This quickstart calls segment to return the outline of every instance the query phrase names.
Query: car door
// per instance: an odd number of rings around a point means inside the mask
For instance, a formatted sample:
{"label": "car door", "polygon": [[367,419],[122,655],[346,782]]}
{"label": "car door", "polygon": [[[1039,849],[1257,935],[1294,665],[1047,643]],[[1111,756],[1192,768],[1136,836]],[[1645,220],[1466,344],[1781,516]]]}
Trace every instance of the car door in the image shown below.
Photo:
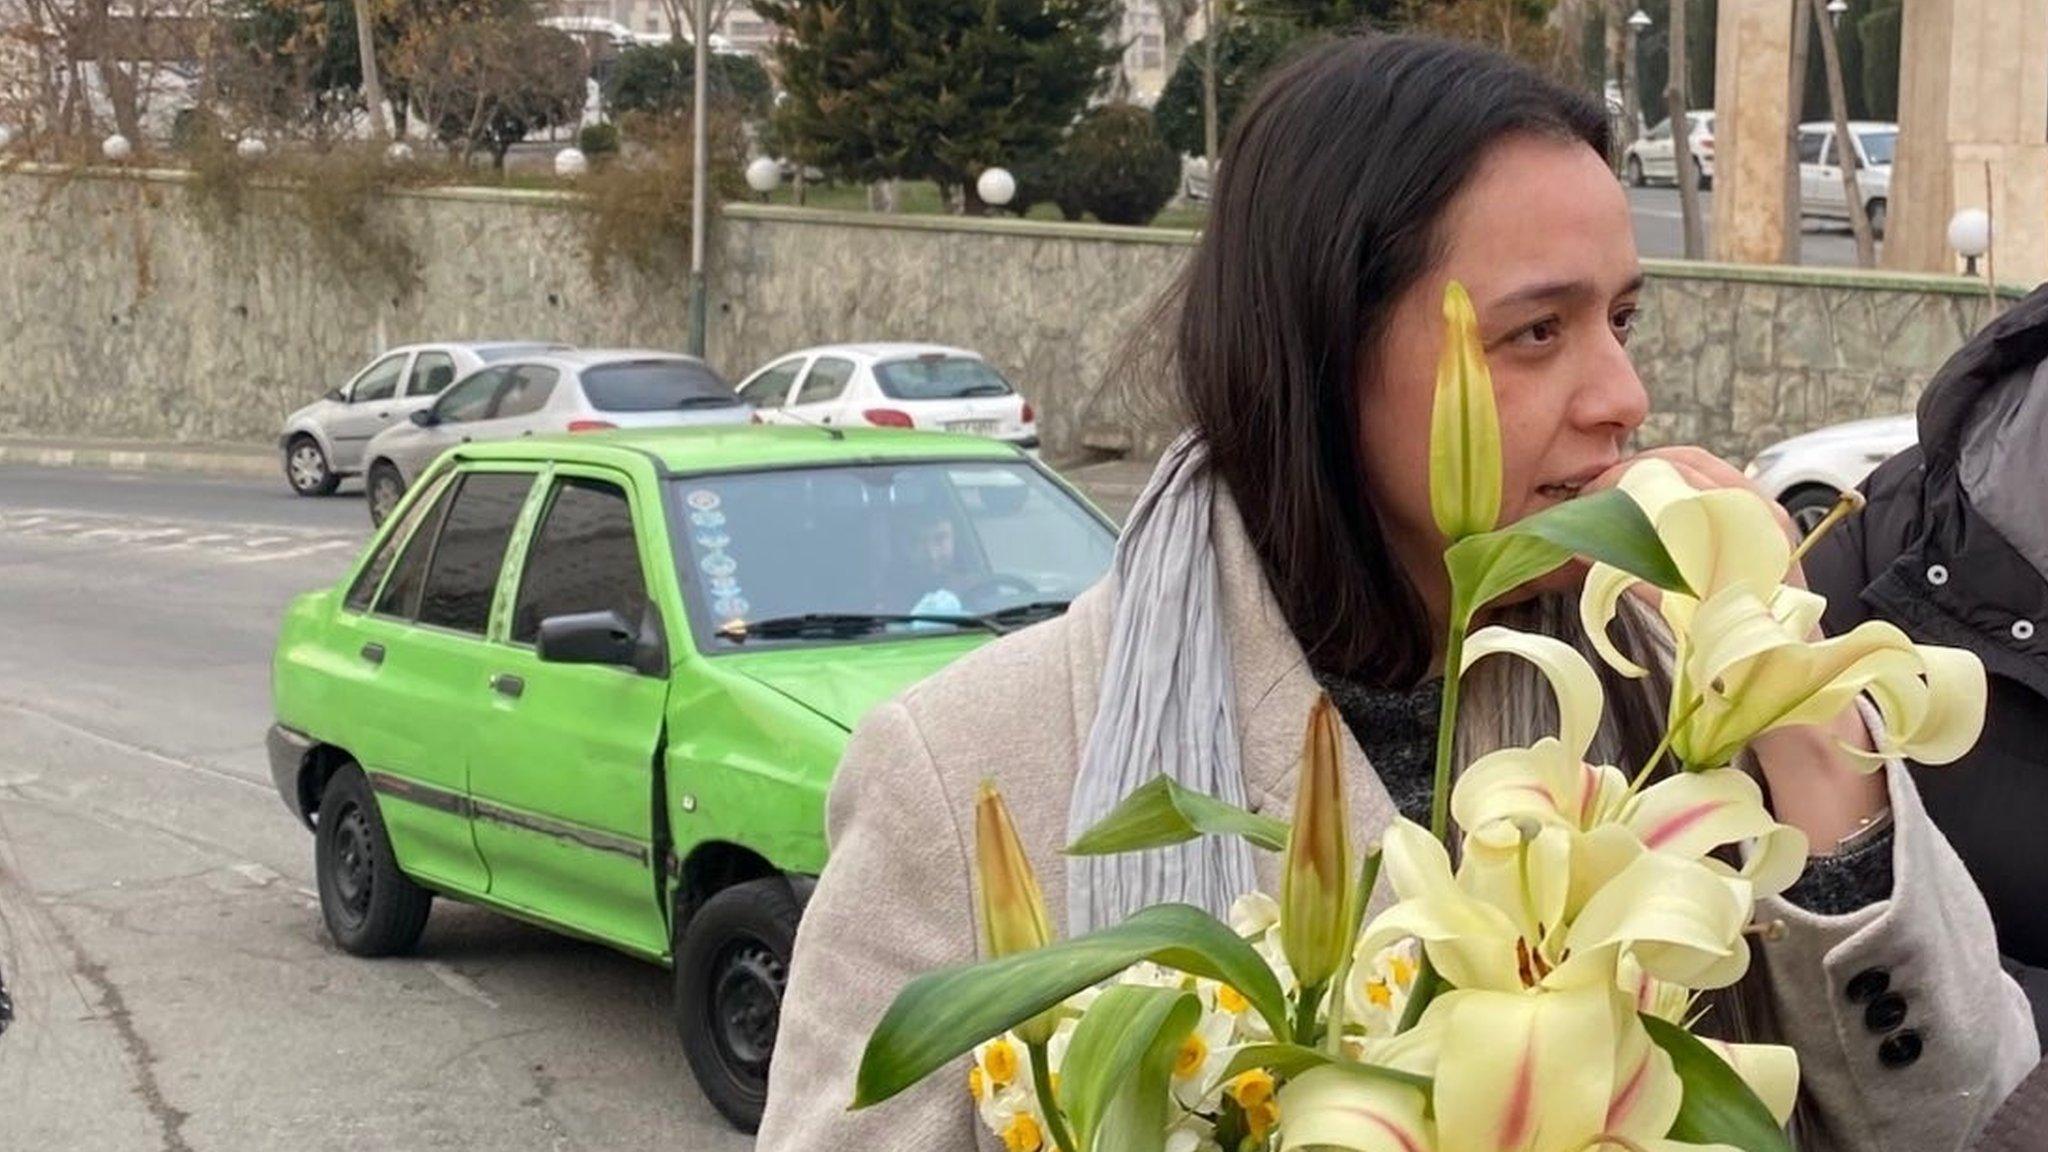
{"label": "car door", "polygon": [[807,357],[797,356],[781,361],[759,371],[737,389],[739,396],[754,408],[756,417],[760,423],[794,423],[783,410],[787,406],[797,380],[807,362]]}
{"label": "car door", "polygon": [[560,373],[555,367],[529,364],[511,367],[505,387],[500,391],[488,417],[475,425],[470,434],[476,441],[502,440],[544,432],[566,431],[566,419],[548,412],[549,403],[559,383]]}
{"label": "car door", "polygon": [[847,422],[841,401],[857,368],[855,361],[839,356],[819,356],[811,362],[803,374],[787,410],[791,414],[809,423],[828,424]]}
{"label": "car door", "polygon": [[1676,173],[1670,123],[1668,119],[1652,127],[1645,135],[1640,145],[1639,153],[1646,176],[1659,179],[1676,180]]}
{"label": "car door", "polygon": [[512,603],[497,623],[503,640],[493,645],[489,715],[480,735],[485,752],[469,775],[477,841],[491,876],[491,898],[574,930],[653,956],[666,952],[669,928],[660,895],[662,862],[655,857],[655,758],[660,745],[668,688],[665,671],[543,662],[535,649],[541,622],[557,616],[610,610],[637,626],[649,612],[649,565],[662,561],[644,543],[660,509],[639,504],[626,477],[606,469],[559,465],[533,513],[522,562],[507,581]]}
{"label": "car door", "polygon": [[1812,215],[1819,213],[1823,207],[1820,201],[1819,174],[1823,155],[1827,142],[1827,135],[1817,130],[1803,129],[1798,133],[1798,151],[1801,209],[1803,214]]}
{"label": "car door", "polygon": [[1839,150],[1832,130],[1822,133],[1822,145],[1819,160],[1814,169],[1813,205],[1817,214],[1830,217],[1847,216],[1847,207],[1841,177]]}
{"label": "car door", "polygon": [[329,463],[335,471],[354,472],[362,468],[363,449],[371,439],[400,419],[399,386],[405,378],[413,356],[410,351],[400,351],[377,360],[356,377],[343,391],[344,402],[327,424],[334,457]]}
{"label": "car door", "polygon": [[461,380],[437,398],[427,410],[429,422],[412,430],[396,443],[379,444],[379,455],[389,453],[409,484],[447,449],[474,440],[477,427],[490,418],[500,393],[509,381],[512,369],[506,365],[482,369]]}
{"label": "car door", "polygon": [[423,349],[417,353],[407,374],[406,384],[402,391],[400,407],[406,414],[430,406],[454,381],[459,371],[454,355],[445,349]]}

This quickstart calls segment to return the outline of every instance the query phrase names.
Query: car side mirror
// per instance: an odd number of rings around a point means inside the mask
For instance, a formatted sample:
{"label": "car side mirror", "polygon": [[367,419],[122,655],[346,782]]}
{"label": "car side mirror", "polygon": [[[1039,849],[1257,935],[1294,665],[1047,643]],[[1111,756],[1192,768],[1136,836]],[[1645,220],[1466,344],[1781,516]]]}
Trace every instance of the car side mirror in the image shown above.
{"label": "car side mirror", "polygon": [[323,399],[332,402],[345,404],[349,402],[344,393],[342,388],[337,387],[329,390],[323,395]]}
{"label": "car side mirror", "polygon": [[440,422],[433,408],[429,407],[413,411],[410,415],[410,421],[415,425],[423,428],[430,427]]}
{"label": "car side mirror", "polygon": [[647,675],[662,675],[665,671],[665,655],[657,615],[651,610],[638,626],[631,624],[616,610],[554,616],[544,619],[539,626],[536,651],[543,662],[570,664],[589,664],[629,668]]}

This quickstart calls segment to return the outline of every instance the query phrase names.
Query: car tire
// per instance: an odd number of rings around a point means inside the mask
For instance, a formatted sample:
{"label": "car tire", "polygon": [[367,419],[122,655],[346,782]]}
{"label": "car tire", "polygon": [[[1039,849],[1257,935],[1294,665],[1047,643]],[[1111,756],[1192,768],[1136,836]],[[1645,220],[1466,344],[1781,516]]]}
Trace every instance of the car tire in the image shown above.
{"label": "car tire", "polygon": [[1866,216],[1872,236],[1876,239],[1883,239],[1888,221],[1888,207],[1887,200],[1883,198],[1875,198],[1866,205]]}
{"label": "car tire", "polygon": [[373,525],[380,525],[396,508],[406,489],[403,477],[396,466],[385,460],[379,460],[372,464],[365,477],[365,498]]}
{"label": "car tire", "polygon": [[283,463],[288,483],[296,494],[303,497],[323,497],[335,493],[341,479],[333,470],[324,451],[313,437],[302,433],[292,437],[286,444]]}
{"label": "car tire", "polygon": [[774,876],[733,885],[711,896],[680,931],[675,953],[674,1007],[681,1044],[702,1091],[721,1115],[744,1134],[757,1132],[766,1102],[768,1073],[802,902],[786,877]]}
{"label": "car tire", "polygon": [[1810,532],[1833,507],[1840,497],[1839,491],[1825,484],[1806,484],[1794,488],[1783,495],[1779,500],[1802,536]]}
{"label": "car tire", "polygon": [[399,868],[369,782],[360,767],[349,763],[335,772],[325,788],[315,827],[315,868],[321,911],[329,934],[342,949],[357,956],[378,957],[406,953],[416,945],[431,911],[432,893],[413,882]]}
{"label": "car tire", "polygon": [[1647,186],[1648,181],[1639,157],[1631,155],[1626,158],[1625,167],[1627,182],[1633,187],[1642,188]]}

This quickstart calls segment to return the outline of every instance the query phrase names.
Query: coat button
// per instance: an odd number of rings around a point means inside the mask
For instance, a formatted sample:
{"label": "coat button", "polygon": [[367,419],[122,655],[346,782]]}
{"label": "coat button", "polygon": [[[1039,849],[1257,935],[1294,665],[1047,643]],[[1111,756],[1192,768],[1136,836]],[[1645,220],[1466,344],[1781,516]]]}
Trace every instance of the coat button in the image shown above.
{"label": "coat button", "polygon": [[1846,998],[1852,1003],[1866,1003],[1874,1000],[1889,990],[1889,975],[1886,969],[1873,967],[1862,971],[1850,979],[1845,988]]}
{"label": "coat button", "polygon": [[1907,1005],[1904,997],[1894,992],[1887,992],[1871,1001],[1865,1010],[1864,1019],[1867,1029],[1874,1033],[1881,1034],[1889,1032],[1904,1022],[1907,1015]]}
{"label": "coat button", "polygon": [[1878,1059],[1884,1067],[1896,1069],[1907,1067],[1916,1062],[1922,1053],[1923,1043],[1919,1032],[1906,1028],[1886,1038],[1878,1047]]}
{"label": "coat button", "polygon": [[2010,634],[2014,639],[2022,642],[2031,640],[2034,636],[2036,631],[2034,623],[2028,620],[2021,619],[2014,622],[2010,628]]}
{"label": "coat button", "polygon": [[1930,566],[1926,571],[1926,578],[1930,584],[1938,586],[1946,584],[1949,578],[1949,573],[1945,566],[1938,564]]}

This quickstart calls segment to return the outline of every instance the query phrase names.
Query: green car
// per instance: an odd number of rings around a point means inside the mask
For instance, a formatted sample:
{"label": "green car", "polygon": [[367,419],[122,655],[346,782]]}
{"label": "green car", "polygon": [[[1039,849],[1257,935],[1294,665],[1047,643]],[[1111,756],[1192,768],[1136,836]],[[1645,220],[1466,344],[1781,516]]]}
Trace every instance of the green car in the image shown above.
{"label": "green car", "polygon": [[286,804],[312,831],[323,920],[341,948],[366,957],[403,952],[419,941],[435,894],[471,902],[673,967],[677,1027],[697,1079],[716,1108],[745,1131],[758,1124],[794,931],[811,882],[825,862],[824,799],[848,733],[868,709],[1001,633],[1053,616],[1109,567],[1113,526],[1061,480],[1013,447],[984,439],[889,431],[740,426],[533,439],[457,449],[431,466],[339,585],[297,598],[285,617],[273,664],[272,774]]}

